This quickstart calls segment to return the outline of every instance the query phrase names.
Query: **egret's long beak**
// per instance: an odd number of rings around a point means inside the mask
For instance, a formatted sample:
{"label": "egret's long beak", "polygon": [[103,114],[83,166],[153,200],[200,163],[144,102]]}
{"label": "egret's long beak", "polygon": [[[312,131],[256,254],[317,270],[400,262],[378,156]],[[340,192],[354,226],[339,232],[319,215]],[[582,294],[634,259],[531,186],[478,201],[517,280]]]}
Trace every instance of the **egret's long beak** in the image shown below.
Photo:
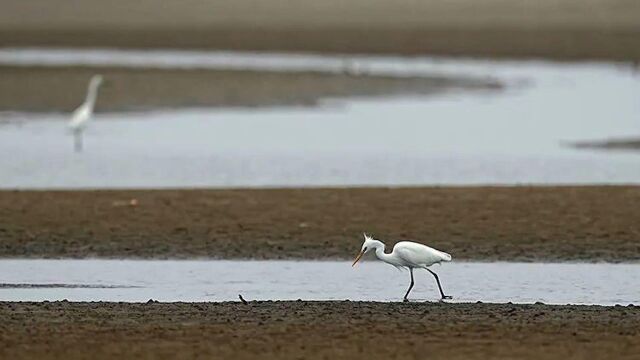
{"label": "egret's long beak", "polygon": [[357,262],[361,259],[365,252],[366,251],[361,251],[355,259],[352,265],[352,267],[356,265]]}

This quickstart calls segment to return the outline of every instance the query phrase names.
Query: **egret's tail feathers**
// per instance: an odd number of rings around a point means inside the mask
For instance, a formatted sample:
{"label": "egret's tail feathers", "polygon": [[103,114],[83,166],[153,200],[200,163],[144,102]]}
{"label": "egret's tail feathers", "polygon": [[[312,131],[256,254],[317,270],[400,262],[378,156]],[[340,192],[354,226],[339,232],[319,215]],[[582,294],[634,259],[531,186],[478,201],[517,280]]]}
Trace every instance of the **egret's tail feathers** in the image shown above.
{"label": "egret's tail feathers", "polygon": [[450,262],[452,260],[452,256],[450,254],[443,252],[441,252],[442,260],[442,261],[446,262]]}

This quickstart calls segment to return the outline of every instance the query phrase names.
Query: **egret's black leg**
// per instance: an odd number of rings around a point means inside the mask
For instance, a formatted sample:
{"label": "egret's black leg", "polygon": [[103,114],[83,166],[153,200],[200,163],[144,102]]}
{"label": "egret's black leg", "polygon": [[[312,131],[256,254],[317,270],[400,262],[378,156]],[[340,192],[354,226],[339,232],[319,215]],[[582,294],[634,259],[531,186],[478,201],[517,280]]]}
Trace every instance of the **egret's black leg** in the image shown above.
{"label": "egret's black leg", "polygon": [[404,301],[407,302],[409,301],[408,298],[407,298],[414,285],[413,268],[409,268],[410,273],[411,277],[411,282],[409,287],[404,297]]}
{"label": "egret's black leg", "polygon": [[81,152],[83,147],[82,138],[82,133],[78,131],[75,131],[74,134],[74,150],[77,152]]}
{"label": "egret's black leg", "polygon": [[435,277],[441,296],[442,299],[450,299],[453,297],[445,295],[442,289],[441,283],[440,283],[438,275],[430,269],[426,268],[427,272],[428,271]]}

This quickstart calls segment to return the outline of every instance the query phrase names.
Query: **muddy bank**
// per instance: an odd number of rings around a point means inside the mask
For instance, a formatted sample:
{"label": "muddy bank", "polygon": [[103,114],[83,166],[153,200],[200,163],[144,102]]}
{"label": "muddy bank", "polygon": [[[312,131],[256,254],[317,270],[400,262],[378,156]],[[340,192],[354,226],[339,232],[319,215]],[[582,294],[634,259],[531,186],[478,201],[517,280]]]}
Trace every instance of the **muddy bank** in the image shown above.
{"label": "muddy bank", "polygon": [[591,141],[575,142],[567,145],[578,149],[610,150],[615,151],[640,151],[640,137],[628,137],[630,138],[618,139],[609,139],[598,141]]}
{"label": "muddy bank", "polygon": [[84,100],[88,80],[93,75],[100,72],[108,82],[101,90],[96,109],[99,112],[185,107],[247,107],[270,106],[315,106],[322,100],[355,97],[374,97],[412,95],[435,95],[453,91],[494,90],[502,87],[496,80],[458,77],[419,77],[407,78],[366,75],[355,76],[349,73],[253,71],[231,70],[188,70],[108,68],[68,67],[38,67],[0,66],[0,111],[72,111]]}
{"label": "muddy bank", "polygon": [[449,28],[427,29],[358,29],[348,28],[320,30],[316,29],[271,29],[261,30],[229,28],[187,29],[135,29],[126,31],[115,29],[101,30],[77,28],[69,30],[54,29],[0,31],[0,46],[17,46],[95,47],[202,49],[245,51],[275,51],[348,54],[389,54],[413,56],[423,55],[515,59],[549,59],[567,61],[595,60],[600,61],[640,61],[640,30],[622,30],[618,31],[585,29],[573,30],[554,29],[550,30],[502,28],[477,28],[469,29]]}
{"label": "muddy bank", "polygon": [[640,226],[637,215],[637,205],[640,201],[640,186],[587,186],[583,187],[464,187],[313,189],[217,190],[71,191],[0,191],[0,257],[96,257],[188,258],[192,257],[277,259],[286,258],[352,258],[361,244],[363,230],[387,242],[388,247],[402,239],[415,239],[449,252],[457,259],[482,260],[528,260],[633,261],[640,257]]}
{"label": "muddy bank", "polygon": [[167,4],[152,0],[139,1],[134,4],[123,1],[30,1],[9,0],[3,3],[3,11],[0,15],[0,46],[59,46],[161,48],[187,48],[354,53],[373,53],[451,55],[498,57],[539,57],[561,59],[599,59],[636,61],[640,59],[640,24],[637,20],[640,15],[640,6],[635,0],[592,0],[587,6],[581,0],[504,1],[484,1],[480,4],[471,0],[449,2],[432,0],[419,2],[411,1],[362,0],[346,2],[331,0],[320,3],[310,0],[292,2],[281,0],[258,1],[254,0],[209,2],[204,0],[191,0],[186,3]]}
{"label": "muddy bank", "polygon": [[239,303],[158,303],[136,304],[114,303],[5,303],[0,304],[0,354],[5,358],[19,359],[34,358],[112,358],[119,355],[128,358],[192,358],[196,357],[245,358],[346,358],[361,357],[385,359],[395,357],[428,357],[439,359],[523,358],[530,359],[602,358],[634,359],[640,347],[640,334],[637,325],[640,320],[640,308],[631,306],[608,307],[489,304],[327,302],[250,302],[246,305]]}

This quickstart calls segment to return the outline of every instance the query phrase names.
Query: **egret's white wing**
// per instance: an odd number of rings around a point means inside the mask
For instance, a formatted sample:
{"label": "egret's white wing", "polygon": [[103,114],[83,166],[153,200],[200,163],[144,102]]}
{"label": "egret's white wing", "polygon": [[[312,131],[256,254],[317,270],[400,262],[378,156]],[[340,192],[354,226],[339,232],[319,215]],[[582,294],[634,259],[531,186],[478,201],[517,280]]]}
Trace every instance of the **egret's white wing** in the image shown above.
{"label": "egret's white wing", "polygon": [[408,241],[403,241],[398,243],[394,247],[393,252],[409,266],[423,267],[428,266],[445,261],[451,261],[451,255],[425,245]]}

